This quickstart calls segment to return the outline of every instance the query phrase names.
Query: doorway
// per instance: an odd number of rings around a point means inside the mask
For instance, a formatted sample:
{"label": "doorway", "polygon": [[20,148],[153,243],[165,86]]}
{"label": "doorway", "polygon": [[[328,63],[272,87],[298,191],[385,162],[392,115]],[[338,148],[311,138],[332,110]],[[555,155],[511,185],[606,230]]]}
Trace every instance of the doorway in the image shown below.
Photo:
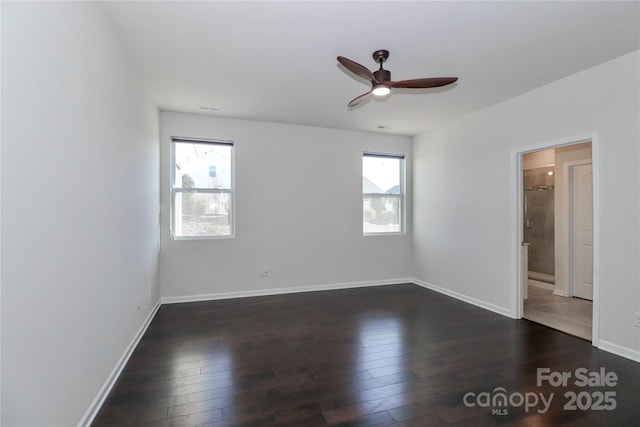
{"label": "doorway", "polygon": [[594,342],[597,331],[594,306],[598,305],[594,297],[594,214],[593,143],[591,139],[520,152],[520,181],[519,198],[521,206],[520,225],[522,246],[520,279],[521,317]]}

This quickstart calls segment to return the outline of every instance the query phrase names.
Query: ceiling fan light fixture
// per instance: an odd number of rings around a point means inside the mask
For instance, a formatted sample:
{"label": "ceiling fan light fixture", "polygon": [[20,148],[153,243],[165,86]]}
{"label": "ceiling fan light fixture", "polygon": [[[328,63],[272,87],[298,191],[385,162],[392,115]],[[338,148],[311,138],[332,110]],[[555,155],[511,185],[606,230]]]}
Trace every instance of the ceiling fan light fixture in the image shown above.
{"label": "ceiling fan light fixture", "polygon": [[388,95],[391,91],[389,87],[385,85],[380,84],[378,85],[377,85],[373,88],[372,93],[375,97],[376,96],[380,97]]}

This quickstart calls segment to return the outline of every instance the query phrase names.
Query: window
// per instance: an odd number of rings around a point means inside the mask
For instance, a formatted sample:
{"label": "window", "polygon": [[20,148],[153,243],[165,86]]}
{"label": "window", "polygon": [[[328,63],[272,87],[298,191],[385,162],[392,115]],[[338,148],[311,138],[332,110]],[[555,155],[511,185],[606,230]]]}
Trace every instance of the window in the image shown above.
{"label": "window", "polygon": [[371,234],[400,233],[404,232],[404,155],[394,155],[363,153],[363,231],[364,235]]}
{"label": "window", "polygon": [[173,239],[190,239],[228,237],[233,236],[233,142],[196,140],[173,138],[171,147],[172,169],[171,231]]}

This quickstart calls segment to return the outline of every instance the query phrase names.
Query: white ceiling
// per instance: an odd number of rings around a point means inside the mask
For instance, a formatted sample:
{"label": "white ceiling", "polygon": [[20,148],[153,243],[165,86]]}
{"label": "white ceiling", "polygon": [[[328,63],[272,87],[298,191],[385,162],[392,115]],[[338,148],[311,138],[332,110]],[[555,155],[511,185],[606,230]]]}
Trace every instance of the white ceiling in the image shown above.
{"label": "white ceiling", "polygon": [[[476,111],[640,48],[640,1],[610,2],[512,2],[398,2],[247,2],[105,2],[104,6],[148,84],[150,92],[160,109],[230,117],[380,132],[378,125],[388,126],[382,132],[411,135],[427,130],[435,125]],[[394,80],[442,76],[458,76],[458,83],[445,88],[410,91],[398,89],[384,101],[373,100],[351,111],[347,107],[348,101],[369,90],[369,86],[347,74],[336,62],[337,55],[345,56],[371,69],[377,68],[370,55],[377,49],[387,49],[392,53],[384,68],[391,71]],[[201,106],[212,107],[218,111],[202,110]]]}

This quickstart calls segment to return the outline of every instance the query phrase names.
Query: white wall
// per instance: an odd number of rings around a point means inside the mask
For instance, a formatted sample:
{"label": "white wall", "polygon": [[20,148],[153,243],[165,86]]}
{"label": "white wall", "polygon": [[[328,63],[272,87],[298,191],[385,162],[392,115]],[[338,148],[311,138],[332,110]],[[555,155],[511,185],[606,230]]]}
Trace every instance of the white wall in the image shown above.
{"label": "white wall", "polygon": [[[158,112],[141,94],[138,78],[98,4],[94,3],[2,3],[2,241],[2,426],[74,425],[79,422],[159,298],[157,281],[158,237]],[[141,296],[141,309],[137,311],[137,296]]]}
{"label": "white wall", "polygon": [[[258,292],[272,289],[372,281],[407,277],[411,264],[411,239],[409,234],[401,236],[362,236],[362,151],[407,154],[407,177],[411,174],[411,138],[368,133],[220,118],[201,115],[161,112],[161,190],[162,221],[161,288],[163,297],[178,297],[233,292]],[[169,150],[171,136],[194,137],[235,141],[236,235],[234,239],[172,241],[169,235]],[[260,277],[264,265],[271,267],[271,277]]]}
{"label": "white wall", "polygon": [[639,222],[640,212],[638,159],[640,146],[639,52],[636,51],[448,124],[437,131],[417,136],[414,141],[414,186],[415,274],[419,279],[497,306],[514,314],[516,267],[514,248],[517,227],[511,189],[516,178],[511,167],[514,150],[594,132],[598,133],[600,176],[600,224],[601,240],[600,263],[600,345],[640,360],[640,335],[633,323],[633,313],[639,310]]}

